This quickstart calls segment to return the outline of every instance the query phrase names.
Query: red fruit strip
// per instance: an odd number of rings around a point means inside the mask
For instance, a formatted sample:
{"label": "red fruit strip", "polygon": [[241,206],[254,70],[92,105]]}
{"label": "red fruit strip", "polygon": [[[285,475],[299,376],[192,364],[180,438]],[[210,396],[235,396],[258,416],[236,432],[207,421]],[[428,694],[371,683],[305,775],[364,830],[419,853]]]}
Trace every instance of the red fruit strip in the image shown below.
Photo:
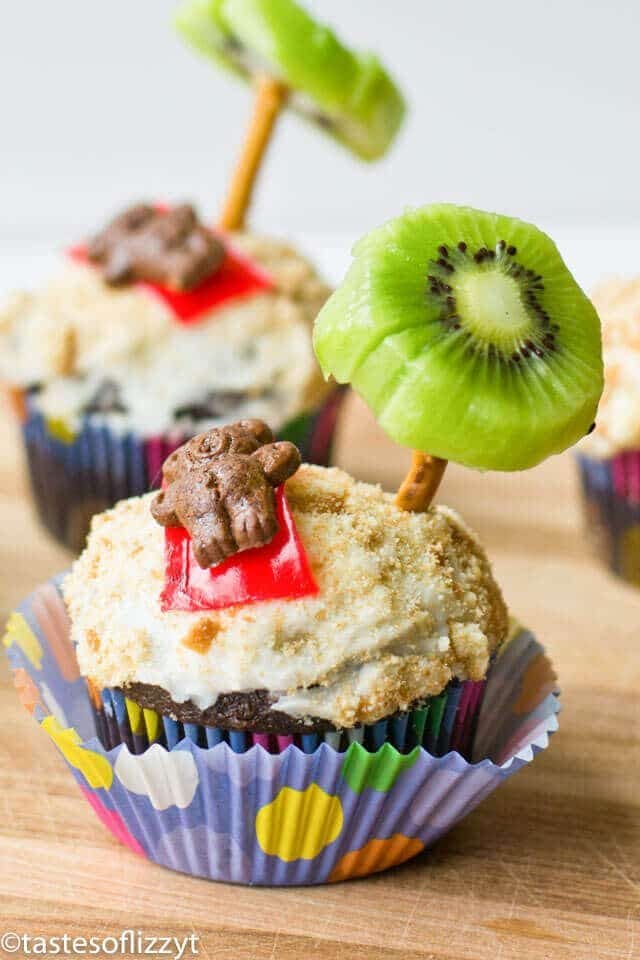
{"label": "red fruit strip", "polygon": [[162,611],[172,610],[195,611],[221,609],[238,605],[280,599],[296,599],[317,594],[318,588],[312,573],[304,547],[297,531],[282,485],[276,491],[276,509],[279,528],[273,540],[268,545],[240,552],[213,568],[203,569],[198,565],[193,554],[190,535],[184,528],[165,528],[165,584],[160,598]]}
{"label": "red fruit strip", "polygon": [[[264,290],[273,289],[273,280],[255,264],[237,253],[227,246],[225,259],[216,271],[195,288],[189,291],[179,291],[147,282],[140,282],[135,285],[144,288],[162,300],[171,310],[177,321],[183,324],[189,324],[195,322],[205,314],[224,305],[231,300],[255,295]],[[85,245],[79,244],[67,249],[67,256],[80,263],[88,263],[87,250]]]}

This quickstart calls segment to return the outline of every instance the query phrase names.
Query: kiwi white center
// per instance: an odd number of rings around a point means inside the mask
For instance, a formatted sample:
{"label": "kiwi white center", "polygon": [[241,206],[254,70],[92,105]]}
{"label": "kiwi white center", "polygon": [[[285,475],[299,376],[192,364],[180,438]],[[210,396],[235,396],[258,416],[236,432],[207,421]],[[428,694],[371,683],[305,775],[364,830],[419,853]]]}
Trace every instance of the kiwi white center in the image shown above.
{"label": "kiwi white center", "polygon": [[466,326],[481,340],[485,340],[505,349],[511,349],[513,345],[527,336],[531,328],[531,319],[522,298],[521,287],[515,280],[498,270],[490,270],[483,272],[472,272],[460,273],[456,283],[456,295],[460,314],[465,317]]}
{"label": "kiwi white center", "polygon": [[544,357],[557,351],[556,335],[560,329],[545,307],[545,287],[542,275],[516,259],[517,247],[500,239],[493,248],[484,246],[475,250],[462,239],[453,246],[441,243],[428,265],[427,280],[427,296],[436,310],[435,320],[445,337],[453,337],[456,343],[464,342],[468,351],[481,354],[491,361],[519,365],[523,359]]}

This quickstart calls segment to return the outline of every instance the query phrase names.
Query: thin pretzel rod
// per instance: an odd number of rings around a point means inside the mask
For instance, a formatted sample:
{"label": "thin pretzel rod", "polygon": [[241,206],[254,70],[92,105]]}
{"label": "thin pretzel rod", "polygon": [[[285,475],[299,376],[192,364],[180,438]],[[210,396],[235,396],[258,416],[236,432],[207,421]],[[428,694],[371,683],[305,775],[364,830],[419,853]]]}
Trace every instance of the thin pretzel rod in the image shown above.
{"label": "thin pretzel rod", "polygon": [[236,165],[219,222],[219,227],[223,230],[235,230],[243,228],[256,179],[275,124],[288,93],[287,86],[267,75],[261,75],[257,80],[254,110],[245,141],[238,161]]}
{"label": "thin pretzel rod", "polygon": [[410,469],[400,487],[396,496],[395,504],[400,508],[412,512],[423,512],[428,509],[438,489],[448,462],[449,461],[436,457],[414,450]]}

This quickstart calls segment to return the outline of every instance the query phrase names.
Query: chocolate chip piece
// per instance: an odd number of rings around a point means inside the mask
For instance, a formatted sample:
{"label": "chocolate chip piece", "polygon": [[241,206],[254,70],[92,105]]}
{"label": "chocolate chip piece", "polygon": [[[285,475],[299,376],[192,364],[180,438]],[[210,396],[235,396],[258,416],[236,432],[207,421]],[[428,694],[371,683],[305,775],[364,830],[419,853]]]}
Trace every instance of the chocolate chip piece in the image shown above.
{"label": "chocolate chip piece", "polygon": [[175,408],[174,413],[174,419],[188,418],[194,420],[212,419],[225,416],[233,412],[247,399],[248,395],[245,391],[221,390],[217,391],[209,391],[201,400]]}
{"label": "chocolate chip piece", "polygon": [[169,456],[163,466],[164,489],[152,500],[151,511],[154,518],[162,526],[182,526],[191,533],[194,555],[199,565],[204,568],[216,565],[235,553],[270,543],[278,529],[273,488],[281,484],[297,470],[301,461],[299,450],[289,441],[276,442],[270,429],[262,420],[243,420],[225,427],[214,428],[193,438]]}
{"label": "chocolate chip piece", "polygon": [[192,206],[184,204],[166,211],[144,204],[138,204],[120,214],[89,242],[87,252],[89,259],[102,267],[105,282],[111,285],[120,285],[143,281],[155,283],[179,290],[189,290],[197,286],[220,267],[225,255],[225,247],[215,235],[199,222]]}
{"label": "chocolate chip piece", "polygon": [[121,390],[119,385],[112,380],[104,379],[82,410],[85,415],[97,414],[120,413],[126,413],[127,409],[123,403],[121,397]]}

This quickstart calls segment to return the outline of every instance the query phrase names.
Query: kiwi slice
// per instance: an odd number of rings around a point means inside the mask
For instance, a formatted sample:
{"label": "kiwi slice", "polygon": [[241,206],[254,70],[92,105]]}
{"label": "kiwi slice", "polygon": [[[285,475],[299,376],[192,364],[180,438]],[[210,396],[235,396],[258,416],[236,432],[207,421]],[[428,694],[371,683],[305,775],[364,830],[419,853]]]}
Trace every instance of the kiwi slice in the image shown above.
{"label": "kiwi slice", "polygon": [[186,0],[178,8],[173,17],[174,24],[179,33],[201,54],[213,60],[223,67],[249,80],[251,75],[247,59],[243,56],[244,48],[231,34],[222,13],[223,0]]}
{"label": "kiwi slice", "polygon": [[373,231],[355,245],[353,263],[343,283],[322,309],[315,323],[314,346],[325,375],[332,374],[340,382],[350,382],[372,408],[383,428],[398,443],[479,469],[523,470],[577,442],[592,426],[603,383],[600,326],[596,311],[571,275],[552,240],[537,228],[518,219],[447,204],[419,207]]}
{"label": "kiwi slice", "polygon": [[174,22],[180,33],[199,51],[250,82],[256,74],[265,71],[287,84],[291,92],[288,102],[293,109],[367,161],[375,160],[386,152],[401,124],[405,108],[401,93],[374,54],[352,52],[343,46],[331,30],[318,24],[293,0],[185,0],[176,13]]}

